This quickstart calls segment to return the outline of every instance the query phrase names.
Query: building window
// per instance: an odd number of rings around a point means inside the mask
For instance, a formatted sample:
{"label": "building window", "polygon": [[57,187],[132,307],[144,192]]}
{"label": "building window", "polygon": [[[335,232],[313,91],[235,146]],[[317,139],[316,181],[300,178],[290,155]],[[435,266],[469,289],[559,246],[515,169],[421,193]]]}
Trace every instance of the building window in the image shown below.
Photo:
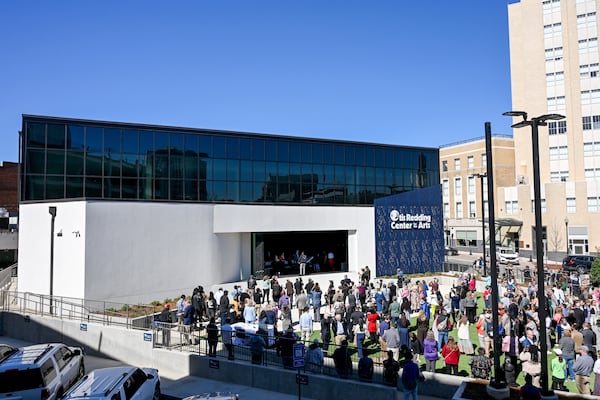
{"label": "building window", "polygon": [[454,185],[455,183],[455,196],[462,196],[462,181],[460,177],[459,178],[455,178]]}
{"label": "building window", "polygon": [[576,213],[576,199],[574,198],[568,198],[566,199],[567,213]]}
{"label": "building window", "polygon": [[563,160],[567,160],[568,158],[568,147],[566,146],[551,146],[549,149],[549,155],[550,161]]}
{"label": "building window", "polygon": [[457,172],[458,171],[460,170],[461,162],[460,164],[460,160],[461,159],[458,158],[454,159],[454,168]]}
{"label": "building window", "polygon": [[597,52],[598,46],[598,41],[596,37],[592,38],[582,39],[578,41],[579,54],[582,55],[587,53],[591,53],[593,54]]}
{"label": "building window", "polygon": [[450,210],[449,203],[445,203],[443,204],[444,210],[444,216],[447,218],[451,217],[450,216]]}
{"label": "building window", "polygon": [[475,201],[469,201],[469,218],[476,218],[476,206]]}
{"label": "building window", "polygon": [[486,153],[483,153],[481,156],[482,164],[482,168],[485,168],[487,164],[487,157]]}
{"label": "building window", "polygon": [[558,96],[554,97],[548,97],[547,100],[547,106],[549,111],[557,110],[561,110],[565,108],[566,101],[565,96]]}
{"label": "building window", "polygon": [[595,89],[591,90],[585,90],[581,91],[581,98],[582,104],[596,104],[600,103],[600,89]]}
{"label": "building window", "polygon": [[592,129],[591,118],[590,116],[586,116],[582,117],[582,124],[583,130],[590,130]]}
{"label": "building window", "polygon": [[564,85],[564,74],[563,70],[558,72],[551,72],[546,74],[546,80],[547,86],[548,88],[556,86]]}
{"label": "building window", "polygon": [[473,176],[469,176],[468,179],[468,193],[475,193],[475,177]]}
{"label": "building window", "polygon": [[446,179],[445,178],[442,182],[443,190],[443,195],[444,197],[448,197],[449,195],[449,181]]}
{"label": "building window", "polygon": [[587,198],[588,208],[588,212],[598,212],[598,197],[589,197]]}
{"label": "building window", "polygon": [[555,183],[560,182],[564,182],[568,181],[569,177],[569,175],[568,171],[551,171],[550,174],[550,181]]}
{"label": "building window", "polygon": [[467,160],[468,162],[468,167],[469,169],[473,169],[474,167],[474,157],[472,156],[468,156]]}
{"label": "building window", "polygon": [[586,181],[595,181],[600,180],[600,168],[586,168],[584,171],[584,176]]}
{"label": "building window", "polygon": [[[541,212],[544,213],[546,212],[546,201],[545,199],[541,199]],[[535,213],[535,204],[534,200],[531,200],[531,209],[532,213]]]}
{"label": "building window", "polygon": [[592,27],[595,25],[596,19],[596,13],[594,12],[589,12],[591,13],[577,15],[577,22],[578,28],[583,28],[587,26]]}
{"label": "building window", "polygon": [[565,134],[567,130],[566,123],[566,121],[553,121],[555,122],[550,122],[548,123],[549,129],[549,135]]}
{"label": "building window", "polygon": [[562,28],[561,23],[556,23],[552,24],[544,25],[544,38],[546,39],[550,39],[555,37],[560,38],[562,35]]}
{"label": "building window", "polygon": [[459,219],[463,218],[462,203],[463,202],[456,202],[455,209],[456,218]]}
{"label": "building window", "polygon": [[591,116],[583,116],[582,119],[582,126],[583,130],[585,130],[600,129],[600,115],[595,115]]}
{"label": "building window", "polygon": [[511,215],[518,214],[519,209],[518,206],[518,201],[505,201],[505,214],[507,215]]}
{"label": "building window", "polygon": [[543,1],[543,12],[544,14],[548,14],[556,12],[560,12],[560,0],[547,0]]}
{"label": "building window", "polygon": [[594,63],[592,64],[580,65],[580,78],[583,79],[593,78],[598,77],[599,69],[599,65],[598,63]]}
{"label": "building window", "polygon": [[546,61],[558,61],[562,60],[563,56],[563,47],[557,47],[555,48],[551,48],[545,49],[545,57]]}
{"label": "building window", "polygon": [[448,170],[448,162],[447,160],[443,160],[442,163],[442,170],[443,172],[447,172]]}

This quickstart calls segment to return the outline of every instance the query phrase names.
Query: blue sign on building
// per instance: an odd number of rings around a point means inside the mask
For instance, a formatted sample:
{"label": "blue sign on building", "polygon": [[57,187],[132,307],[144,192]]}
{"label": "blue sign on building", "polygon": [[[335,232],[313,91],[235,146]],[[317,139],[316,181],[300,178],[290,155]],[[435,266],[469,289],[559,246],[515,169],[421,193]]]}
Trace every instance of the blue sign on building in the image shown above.
{"label": "blue sign on building", "polygon": [[399,268],[406,274],[422,273],[429,271],[441,271],[444,260],[444,243],[442,193],[441,185],[437,185],[375,200],[375,234],[376,256],[376,276],[395,276]]}

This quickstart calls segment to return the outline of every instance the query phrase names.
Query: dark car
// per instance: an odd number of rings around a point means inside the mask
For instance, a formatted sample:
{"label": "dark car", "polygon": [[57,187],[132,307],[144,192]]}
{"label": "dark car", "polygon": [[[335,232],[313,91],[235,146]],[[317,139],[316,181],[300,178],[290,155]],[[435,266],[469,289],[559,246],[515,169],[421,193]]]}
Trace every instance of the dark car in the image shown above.
{"label": "dark car", "polygon": [[459,254],[458,250],[456,248],[452,247],[445,247],[445,255],[447,255],[454,256]]}
{"label": "dark car", "polygon": [[589,273],[592,264],[595,258],[594,256],[584,255],[571,255],[564,258],[562,263],[562,267],[564,271],[575,271],[582,274],[585,273]]}

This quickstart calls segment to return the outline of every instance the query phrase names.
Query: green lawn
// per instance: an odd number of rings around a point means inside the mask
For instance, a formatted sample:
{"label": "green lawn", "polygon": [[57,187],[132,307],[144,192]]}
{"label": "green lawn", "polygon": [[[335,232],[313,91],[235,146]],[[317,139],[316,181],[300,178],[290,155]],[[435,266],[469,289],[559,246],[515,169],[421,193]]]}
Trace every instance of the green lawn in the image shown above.
{"label": "green lawn", "polygon": [[[469,364],[471,356],[461,355],[459,362],[459,375],[464,377],[471,376]],[[377,343],[371,343],[368,339],[368,334],[365,342],[366,346],[364,348],[369,355],[373,357],[377,356],[379,352],[379,347]],[[476,328],[473,323],[470,327],[470,336],[476,352],[479,345],[479,341]],[[445,365],[441,356],[436,363],[436,372],[445,373]],[[551,360],[556,357],[554,353],[548,355],[548,371],[549,387],[551,384],[551,369],[550,371]],[[577,389],[574,382],[570,381],[565,383],[571,393],[577,393]],[[483,299],[481,293],[477,293],[478,297],[478,312],[484,309]],[[358,357],[354,347],[351,343],[350,347],[352,354],[353,361],[358,361]],[[524,376],[521,372],[517,378],[517,383],[520,385],[524,384]],[[416,329],[416,319],[414,316],[411,320],[411,330]],[[312,339],[317,338],[320,340],[320,331],[315,331],[312,336]],[[455,329],[448,334],[457,340],[457,330]],[[425,366],[425,361],[422,356],[420,365],[424,370]],[[329,349],[331,354],[335,348],[335,344],[331,344]],[[505,362],[503,353],[500,358],[501,365]],[[590,385],[593,389],[593,377]]]}

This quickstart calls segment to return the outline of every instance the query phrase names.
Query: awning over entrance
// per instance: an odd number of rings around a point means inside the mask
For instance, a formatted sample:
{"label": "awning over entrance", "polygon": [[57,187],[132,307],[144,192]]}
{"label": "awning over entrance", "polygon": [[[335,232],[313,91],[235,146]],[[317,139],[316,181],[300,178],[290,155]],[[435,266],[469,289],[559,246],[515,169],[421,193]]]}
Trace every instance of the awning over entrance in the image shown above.
{"label": "awning over entrance", "polygon": [[523,222],[514,218],[496,218],[495,221],[496,226],[502,227],[509,226],[516,226],[521,227],[523,224]]}

